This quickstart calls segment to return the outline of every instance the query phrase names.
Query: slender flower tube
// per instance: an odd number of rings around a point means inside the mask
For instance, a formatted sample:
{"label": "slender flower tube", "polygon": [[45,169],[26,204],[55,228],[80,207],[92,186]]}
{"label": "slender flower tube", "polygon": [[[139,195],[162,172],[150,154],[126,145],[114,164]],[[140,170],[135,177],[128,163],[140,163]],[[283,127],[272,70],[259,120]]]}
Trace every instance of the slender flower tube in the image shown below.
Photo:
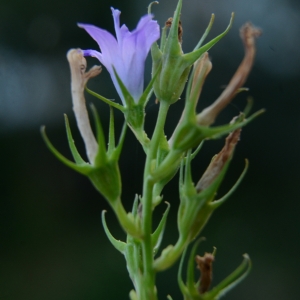
{"label": "slender flower tube", "polygon": [[147,15],[141,18],[136,28],[131,33],[125,25],[120,26],[120,11],[112,8],[116,38],[107,31],[93,25],[83,24],[78,24],[78,26],[86,30],[90,35],[98,44],[101,50],[101,52],[94,50],[84,50],[84,56],[92,56],[98,58],[101,63],[105,66],[110,74],[119,95],[124,105],[126,105],[125,100],[115,74],[114,69],[135,101],[137,103],[143,92],[144,76],[144,67],[146,58],[151,47],[154,42],[159,39],[160,35],[159,27],[156,21],[153,21],[151,15]]}

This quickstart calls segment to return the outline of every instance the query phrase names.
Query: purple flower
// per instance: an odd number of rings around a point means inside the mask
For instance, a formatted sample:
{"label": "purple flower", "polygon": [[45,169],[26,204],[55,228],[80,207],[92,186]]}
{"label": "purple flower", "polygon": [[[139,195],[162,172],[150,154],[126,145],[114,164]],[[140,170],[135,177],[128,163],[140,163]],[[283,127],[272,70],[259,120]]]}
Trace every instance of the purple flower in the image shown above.
{"label": "purple flower", "polygon": [[114,67],[118,75],[136,102],[138,101],[143,92],[144,76],[144,67],[146,58],[152,44],[159,39],[160,34],[159,27],[156,21],[153,21],[151,15],[147,15],[141,18],[135,30],[134,29],[131,33],[125,25],[120,26],[120,17],[121,11],[111,8],[114,20],[114,25],[116,33],[116,38],[107,31],[92,25],[84,24],[78,24],[81,28],[85,29],[98,44],[101,50],[101,52],[94,50],[84,50],[84,55],[96,57],[106,67],[110,74],[118,93],[121,98],[124,105],[125,105],[125,101],[113,70]]}

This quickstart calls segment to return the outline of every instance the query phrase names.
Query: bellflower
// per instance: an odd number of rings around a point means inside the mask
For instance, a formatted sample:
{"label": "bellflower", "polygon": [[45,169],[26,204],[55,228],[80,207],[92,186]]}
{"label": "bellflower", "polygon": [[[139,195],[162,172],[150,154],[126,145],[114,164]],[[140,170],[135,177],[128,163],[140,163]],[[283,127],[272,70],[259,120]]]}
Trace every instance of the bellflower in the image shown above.
{"label": "bellflower", "polygon": [[119,10],[111,8],[113,16],[116,35],[116,38],[107,31],[93,25],[83,24],[78,24],[78,26],[86,30],[90,35],[98,44],[101,50],[101,52],[94,50],[84,50],[84,56],[92,56],[98,58],[101,63],[105,66],[110,74],[119,95],[124,105],[125,105],[125,98],[123,95],[115,74],[114,69],[135,101],[137,103],[143,92],[144,76],[144,66],[147,55],[153,43],[160,38],[160,34],[159,27],[156,21],[153,21],[151,15],[142,16],[136,28],[131,33],[125,25],[120,26],[120,16],[121,12]]}

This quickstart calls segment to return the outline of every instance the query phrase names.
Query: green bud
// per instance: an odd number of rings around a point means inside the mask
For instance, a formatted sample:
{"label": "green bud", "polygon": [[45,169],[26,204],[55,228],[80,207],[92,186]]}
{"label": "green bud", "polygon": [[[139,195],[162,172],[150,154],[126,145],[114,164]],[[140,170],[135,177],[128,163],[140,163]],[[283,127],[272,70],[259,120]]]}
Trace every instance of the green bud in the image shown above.
{"label": "green bud", "polygon": [[[161,65],[161,69],[156,80],[153,85],[154,91],[159,101],[164,101],[171,104],[178,100],[186,84],[190,70],[195,61],[201,57],[201,55],[207,51],[227,33],[232,25],[233,17],[232,17],[228,28],[221,34],[209,42],[205,45],[198,49],[202,43],[203,39],[198,44],[194,51],[186,54],[184,54],[181,47],[182,31],[181,23],[179,19],[182,5],[182,0],[179,0],[173,19],[172,17],[166,22],[166,26],[163,30],[162,39],[162,44],[160,50],[156,43],[153,44],[151,51],[153,62],[152,70],[154,75]],[[170,27],[168,36],[166,38],[166,27]],[[211,22],[208,29],[209,32],[211,25]],[[205,35],[206,36],[208,32],[206,30]]]}

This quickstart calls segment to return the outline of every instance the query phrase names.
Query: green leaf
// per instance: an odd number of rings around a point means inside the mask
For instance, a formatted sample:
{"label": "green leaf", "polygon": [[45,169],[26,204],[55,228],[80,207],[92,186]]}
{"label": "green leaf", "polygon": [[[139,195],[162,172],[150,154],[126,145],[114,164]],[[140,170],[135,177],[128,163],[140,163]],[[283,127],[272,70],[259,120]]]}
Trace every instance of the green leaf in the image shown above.
{"label": "green leaf", "polygon": [[87,164],[82,158],[78,152],[76,147],[75,144],[74,140],[72,136],[71,130],[69,124],[68,118],[66,114],[64,114],[66,130],[68,139],[69,147],[71,151],[73,157],[77,165],[83,165]]}
{"label": "green leaf", "polygon": [[153,249],[153,253],[156,254],[160,246],[163,236],[166,223],[168,214],[170,209],[170,205],[168,202],[164,202],[167,204],[167,208],[163,215],[163,216],[157,228],[152,235],[152,245],[154,245]]}
{"label": "green leaf", "polygon": [[238,284],[250,273],[252,264],[250,259],[248,255],[244,253],[244,259],[240,266],[226,278],[219,284],[210,291],[204,294],[203,300],[215,300],[219,299],[232,289]]}
{"label": "green leaf", "polygon": [[123,254],[125,253],[126,247],[126,243],[120,241],[115,239],[110,232],[108,228],[106,223],[105,216],[106,211],[102,211],[102,223],[106,234],[109,240],[114,247]]}
{"label": "green leaf", "polygon": [[41,131],[42,137],[44,141],[49,149],[54,155],[59,160],[67,166],[76,171],[84,175],[88,175],[93,169],[93,167],[87,163],[84,165],[77,165],[73,162],[64,157],[64,156],[57,151],[48,138],[45,131],[45,126],[43,126],[42,128],[41,126]]}
{"label": "green leaf", "polygon": [[92,91],[86,87],[85,86],[86,91],[90,94],[106,103],[109,105],[114,107],[118,109],[123,112],[125,111],[125,108],[121,105],[112,101],[113,100],[110,100],[100,95],[95,92]]}

